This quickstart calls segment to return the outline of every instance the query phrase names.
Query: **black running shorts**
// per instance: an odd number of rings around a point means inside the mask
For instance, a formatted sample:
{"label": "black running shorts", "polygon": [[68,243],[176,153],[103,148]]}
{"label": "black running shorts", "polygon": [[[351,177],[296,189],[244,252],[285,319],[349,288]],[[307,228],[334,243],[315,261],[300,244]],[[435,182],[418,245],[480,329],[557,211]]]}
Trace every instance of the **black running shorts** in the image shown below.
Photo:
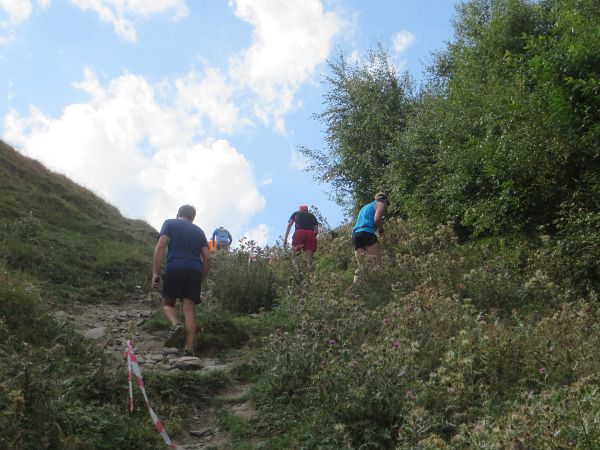
{"label": "black running shorts", "polygon": [[378,242],[377,237],[375,234],[367,232],[357,232],[352,235],[352,238],[355,250],[361,249],[365,249],[369,247]]}
{"label": "black running shorts", "polygon": [[195,304],[199,304],[201,300],[201,288],[203,276],[202,272],[187,270],[176,270],[174,271],[168,272],[164,275],[163,284],[163,297],[167,299],[191,299]]}

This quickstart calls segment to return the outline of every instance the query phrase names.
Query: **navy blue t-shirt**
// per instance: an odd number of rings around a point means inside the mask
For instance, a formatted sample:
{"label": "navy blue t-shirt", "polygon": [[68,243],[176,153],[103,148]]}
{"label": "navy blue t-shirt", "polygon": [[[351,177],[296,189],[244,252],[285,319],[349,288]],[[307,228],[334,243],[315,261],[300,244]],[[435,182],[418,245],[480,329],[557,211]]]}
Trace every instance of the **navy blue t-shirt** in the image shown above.
{"label": "navy blue t-shirt", "polygon": [[177,219],[168,219],[163,224],[160,231],[160,235],[167,235],[169,238],[167,256],[166,272],[171,272],[177,270],[184,270],[203,271],[203,263],[201,257],[201,248],[208,247],[208,243],[205,234],[202,229],[187,220]]}

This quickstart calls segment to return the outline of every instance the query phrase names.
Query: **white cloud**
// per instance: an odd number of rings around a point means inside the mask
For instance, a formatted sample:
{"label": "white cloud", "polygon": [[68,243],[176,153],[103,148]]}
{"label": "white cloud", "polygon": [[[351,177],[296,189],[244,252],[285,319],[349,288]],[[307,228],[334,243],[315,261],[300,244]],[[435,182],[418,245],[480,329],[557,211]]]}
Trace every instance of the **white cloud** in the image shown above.
{"label": "white cloud", "polygon": [[0,0],[0,45],[5,45],[12,41],[15,37],[15,29],[21,24],[29,18],[32,13],[32,4],[30,0]]}
{"label": "white cloud", "polygon": [[265,224],[260,224],[255,227],[247,231],[243,235],[243,237],[250,241],[254,241],[257,244],[262,247],[266,245],[268,241],[269,235],[269,227]]}
{"label": "white cloud", "polygon": [[218,70],[208,68],[202,79],[196,72],[192,72],[185,77],[176,80],[179,106],[188,112],[193,120],[201,122],[203,117],[208,117],[217,131],[230,134],[246,123],[239,118],[239,108],[232,102],[233,86],[227,83],[225,76]]}
{"label": "white cloud", "polygon": [[7,16],[6,19],[1,21],[0,23],[5,27],[17,25],[28,19],[32,12],[32,5],[30,0],[0,0],[0,10]]}
{"label": "white cloud", "polygon": [[[116,206],[127,216],[141,218],[158,228],[165,218],[173,217],[181,204],[188,203],[195,205],[198,212],[196,222],[208,232],[213,225],[224,223],[234,229],[241,229],[253,215],[264,207],[265,201],[258,191],[250,164],[228,141],[204,138],[198,134],[197,116],[189,116],[175,100],[172,104],[161,103],[156,90],[142,76],[124,75],[103,86],[92,71],[87,70],[83,81],[75,85],[91,97],[86,103],[71,104],[65,107],[60,117],[54,118],[33,107],[28,116],[22,117],[14,110],[5,116],[5,138],[24,154],[38,159],[51,169],[63,173],[78,183],[91,189]],[[176,86],[161,87],[173,91],[177,90]]]}
{"label": "white cloud", "polygon": [[392,35],[392,42],[393,48],[396,54],[399,55],[406,51],[415,41],[415,36],[410,32],[406,30],[402,30]]}
{"label": "white cloud", "polygon": [[83,10],[92,10],[96,12],[102,21],[107,22],[113,25],[115,32],[125,39],[131,42],[135,42],[137,38],[135,29],[132,20],[138,17],[147,17],[152,15],[161,14],[172,11],[174,20],[187,16],[188,12],[187,6],[184,0],[70,0]]}
{"label": "white cloud", "polygon": [[279,132],[284,132],[285,128],[283,117],[292,107],[295,92],[299,87],[329,55],[334,37],[342,29],[342,22],[335,13],[324,11],[320,0],[230,0],[230,5],[235,7],[235,14],[241,19],[251,24],[254,28],[252,45],[239,55],[232,58],[230,67],[231,77],[239,86],[248,88],[256,94],[257,98],[254,104],[254,114],[262,121],[273,125]]}

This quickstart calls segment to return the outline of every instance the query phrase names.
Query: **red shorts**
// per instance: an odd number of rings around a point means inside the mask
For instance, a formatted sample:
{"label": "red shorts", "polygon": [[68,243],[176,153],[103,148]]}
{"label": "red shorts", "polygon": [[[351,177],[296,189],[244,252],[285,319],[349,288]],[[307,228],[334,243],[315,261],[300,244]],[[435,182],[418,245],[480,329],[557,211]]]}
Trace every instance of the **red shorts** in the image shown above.
{"label": "red shorts", "polygon": [[292,238],[292,249],[295,251],[301,251],[301,250],[314,252],[317,248],[317,239],[314,230],[307,230],[301,229],[295,231]]}

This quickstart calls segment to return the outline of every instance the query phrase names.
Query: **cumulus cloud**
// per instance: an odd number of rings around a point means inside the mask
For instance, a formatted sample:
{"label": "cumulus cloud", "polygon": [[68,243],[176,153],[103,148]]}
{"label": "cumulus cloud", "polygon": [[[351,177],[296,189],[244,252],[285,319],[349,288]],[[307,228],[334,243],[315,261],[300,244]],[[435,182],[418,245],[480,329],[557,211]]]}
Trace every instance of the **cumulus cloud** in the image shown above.
{"label": "cumulus cloud", "polygon": [[[227,140],[207,138],[200,134],[197,126],[198,115],[189,115],[177,99],[170,103],[162,102],[160,93],[141,76],[124,75],[103,86],[92,70],[86,70],[85,79],[75,86],[90,95],[89,101],[66,106],[59,117],[50,117],[38,108],[31,108],[29,115],[22,117],[14,110],[5,116],[5,138],[24,154],[42,161],[48,167],[91,189],[116,206],[127,216],[142,218],[158,229],[165,218],[173,217],[181,204],[190,203],[198,209],[197,223],[208,231],[219,223],[231,224],[232,229],[241,230],[246,222],[266,204],[258,189],[250,164]],[[178,92],[177,82],[161,88]]]}
{"label": "cumulus cloud", "polygon": [[231,78],[241,87],[248,88],[258,96],[254,104],[254,113],[262,122],[274,125],[282,133],[285,129],[283,117],[293,105],[294,94],[299,87],[329,55],[334,37],[342,29],[342,22],[334,12],[325,12],[320,0],[230,0],[230,5],[234,7],[236,16],[254,26],[252,45],[239,55],[232,58],[230,68]]}
{"label": "cumulus cloud", "polygon": [[[16,28],[30,17],[33,11],[33,6],[31,0],[0,0],[0,44],[6,44],[14,39],[14,33]],[[39,9],[44,9],[48,7],[50,0],[38,0],[37,4]]]}
{"label": "cumulus cloud", "polygon": [[399,55],[406,51],[415,41],[415,36],[410,32],[406,30],[402,30],[392,35],[392,42],[393,48],[396,54]]}
{"label": "cumulus cloud", "polygon": [[203,117],[209,117],[216,131],[230,134],[246,123],[239,116],[239,109],[231,99],[234,92],[233,86],[227,82],[225,76],[216,69],[208,68],[202,78],[197,72],[192,72],[176,81],[179,106],[190,114],[190,119],[198,123],[202,121]]}
{"label": "cumulus cloud", "polygon": [[188,12],[187,6],[184,0],[70,0],[83,10],[91,10],[97,13],[101,21],[112,24],[116,33],[126,40],[131,42],[135,42],[137,38],[133,20],[138,17],[147,17],[152,15],[161,14],[171,11],[175,20],[186,16]]}
{"label": "cumulus cloud", "polygon": [[260,224],[255,227],[245,232],[243,235],[244,238],[249,241],[253,241],[260,246],[264,246],[267,244],[269,236],[269,227],[265,224]]}
{"label": "cumulus cloud", "polygon": [[1,17],[6,16],[0,23],[5,27],[17,25],[28,19],[32,12],[32,4],[30,0],[0,0],[0,11],[3,13]]}

